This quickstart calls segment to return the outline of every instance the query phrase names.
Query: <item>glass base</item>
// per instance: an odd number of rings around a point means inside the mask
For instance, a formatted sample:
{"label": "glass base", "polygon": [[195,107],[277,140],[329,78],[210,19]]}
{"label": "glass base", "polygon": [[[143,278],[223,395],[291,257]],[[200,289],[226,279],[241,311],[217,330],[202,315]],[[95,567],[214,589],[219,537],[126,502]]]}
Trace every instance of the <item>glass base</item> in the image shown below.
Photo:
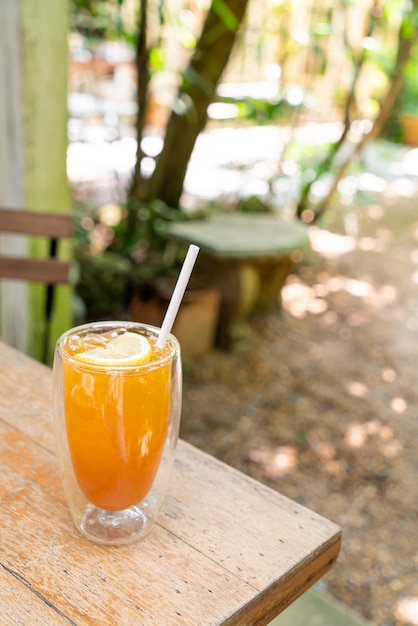
{"label": "glass base", "polygon": [[110,511],[101,509],[89,503],[81,519],[79,526],[80,532],[89,539],[98,543],[112,545],[118,545],[131,543],[141,538],[151,530],[153,523],[151,519],[146,515],[139,505],[135,505],[127,509],[119,511]]}

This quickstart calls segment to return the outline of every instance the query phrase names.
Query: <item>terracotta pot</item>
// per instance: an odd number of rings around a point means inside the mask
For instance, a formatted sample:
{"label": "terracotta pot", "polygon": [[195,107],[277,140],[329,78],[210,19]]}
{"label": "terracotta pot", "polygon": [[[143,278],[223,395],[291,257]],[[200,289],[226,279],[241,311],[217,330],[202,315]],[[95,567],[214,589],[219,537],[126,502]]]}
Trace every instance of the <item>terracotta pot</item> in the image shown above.
{"label": "terracotta pot", "polygon": [[[211,288],[204,288],[190,287],[186,291],[173,328],[173,333],[178,339],[181,346],[183,358],[187,359],[203,355],[213,347],[217,328],[220,303],[220,295],[217,289]],[[133,290],[129,304],[129,315],[133,320],[160,326],[163,320],[174,286],[170,281],[157,281],[153,284],[139,285]]]}
{"label": "terracotta pot", "polygon": [[408,145],[414,146],[418,146],[418,115],[410,114],[402,114],[400,119],[401,123],[402,130],[404,143]]}

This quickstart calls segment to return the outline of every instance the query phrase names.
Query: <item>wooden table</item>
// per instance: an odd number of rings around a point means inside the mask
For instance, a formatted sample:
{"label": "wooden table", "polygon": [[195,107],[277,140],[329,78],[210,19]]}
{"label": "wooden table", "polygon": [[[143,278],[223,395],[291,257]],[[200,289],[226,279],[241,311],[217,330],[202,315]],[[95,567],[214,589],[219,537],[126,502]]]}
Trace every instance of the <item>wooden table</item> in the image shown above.
{"label": "wooden table", "polygon": [[179,445],[174,475],[159,525],[143,542],[123,547],[104,547],[89,543],[78,535],[72,525],[59,481],[51,416],[51,370],[0,342],[0,625],[5,626],[67,625],[204,626],[223,624],[251,626],[267,624],[333,566],[340,548],[341,532],[336,525],[182,441]]}

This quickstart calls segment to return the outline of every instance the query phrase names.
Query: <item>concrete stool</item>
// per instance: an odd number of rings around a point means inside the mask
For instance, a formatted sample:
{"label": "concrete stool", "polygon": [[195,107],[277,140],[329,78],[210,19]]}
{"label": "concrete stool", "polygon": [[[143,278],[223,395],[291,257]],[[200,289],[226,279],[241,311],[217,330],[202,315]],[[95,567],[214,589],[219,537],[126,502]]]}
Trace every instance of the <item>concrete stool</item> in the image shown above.
{"label": "concrete stool", "polygon": [[221,302],[216,342],[219,347],[230,348],[248,335],[248,317],[257,310],[267,310],[280,305],[280,293],[285,280],[293,265],[292,252],[305,249],[310,245],[306,226],[301,223],[283,221],[269,214],[251,214],[233,213],[231,214],[214,214],[207,218],[174,223],[169,226],[168,233],[169,239],[185,244],[193,243],[202,248],[195,269],[195,276],[203,284],[218,289],[221,295]]}

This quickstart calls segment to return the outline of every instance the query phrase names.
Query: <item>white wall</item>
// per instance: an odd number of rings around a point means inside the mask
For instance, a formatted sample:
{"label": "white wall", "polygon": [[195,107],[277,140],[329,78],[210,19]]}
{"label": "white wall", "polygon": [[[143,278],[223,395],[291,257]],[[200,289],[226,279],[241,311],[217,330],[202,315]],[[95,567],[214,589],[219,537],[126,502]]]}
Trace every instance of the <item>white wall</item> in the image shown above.
{"label": "white wall", "polygon": [[[19,11],[19,2],[15,0],[0,0],[0,206],[18,208],[24,205],[23,123],[21,89],[21,63]],[[0,338],[25,351],[27,342],[25,317],[26,315],[26,285],[16,281],[1,281],[0,286]],[[3,254],[15,253],[25,245],[22,238],[7,236],[0,238],[0,248]]]}

